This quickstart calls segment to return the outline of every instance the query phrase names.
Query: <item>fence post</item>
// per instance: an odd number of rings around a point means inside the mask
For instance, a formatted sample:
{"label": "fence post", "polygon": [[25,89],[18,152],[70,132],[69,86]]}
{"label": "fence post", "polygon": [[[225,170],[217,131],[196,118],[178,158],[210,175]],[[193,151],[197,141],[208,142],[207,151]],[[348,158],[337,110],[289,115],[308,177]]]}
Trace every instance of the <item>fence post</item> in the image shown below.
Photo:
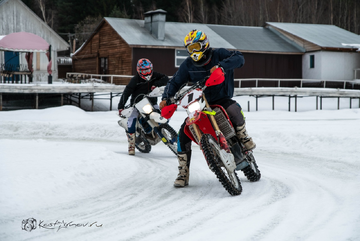
{"label": "fence post", "polygon": [[322,96],[320,96],[320,110],[322,110]]}
{"label": "fence post", "polygon": [[0,93],[0,111],[2,111],[2,93]]}
{"label": "fence post", "polygon": [[250,112],[250,101],[248,101],[248,112]]}
{"label": "fence post", "polygon": [[256,111],[258,111],[258,95],[256,95]]}
{"label": "fence post", "polygon": [[350,110],[352,107],[352,98],[350,96]]}
{"label": "fence post", "polygon": [[91,111],[95,110],[94,109],[94,93],[90,93],[90,97],[92,102],[90,103],[92,103],[91,106]]}
{"label": "fence post", "polygon": [[39,99],[38,93],[36,93],[35,96],[35,109],[38,109],[38,105]]}
{"label": "fence post", "polygon": [[274,110],[274,98],[275,96],[273,94],[272,99],[272,110]]}
{"label": "fence post", "polygon": [[338,101],[337,108],[339,111],[340,107],[340,97],[338,97]]}
{"label": "fence post", "polygon": [[297,95],[295,95],[295,112],[297,112]]}
{"label": "fence post", "polygon": [[289,94],[288,108],[289,113],[291,110],[291,97]]}
{"label": "fence post", "polygon": [[316,110],[318,110],[318,100],[319,96],[316,96]]}
{"label": "fence post", "polygon": [[110,92],[110,112],[112,109],[112,92]]}

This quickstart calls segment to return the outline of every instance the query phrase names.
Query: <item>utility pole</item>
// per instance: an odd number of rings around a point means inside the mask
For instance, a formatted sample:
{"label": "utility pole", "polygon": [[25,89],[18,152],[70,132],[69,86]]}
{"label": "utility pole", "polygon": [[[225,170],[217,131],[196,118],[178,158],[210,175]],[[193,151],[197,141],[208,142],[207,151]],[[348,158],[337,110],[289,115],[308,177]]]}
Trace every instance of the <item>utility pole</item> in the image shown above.
{"label": "utility pole", "polygon": [[[70,48],[70,54],[74,53],[76,48],[75,45],[76,41],[75,38],[75,34],[68,33],[69,42]],[[73,44],[71,40],[73,39],[73,41],[74,39]]]}

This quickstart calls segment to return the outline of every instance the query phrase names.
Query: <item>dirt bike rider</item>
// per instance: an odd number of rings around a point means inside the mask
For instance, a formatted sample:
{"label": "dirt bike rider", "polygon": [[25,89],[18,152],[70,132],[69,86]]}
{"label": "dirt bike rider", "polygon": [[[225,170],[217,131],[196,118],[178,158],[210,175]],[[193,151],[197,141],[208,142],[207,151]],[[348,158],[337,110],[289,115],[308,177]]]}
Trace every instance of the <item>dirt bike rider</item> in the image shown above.
{"label": "dirt bike rider", "polygon": [[[184,40],[184,44],[190,56],[180,66],[178,70],[170,80],[165,88],[160,105],[160,109],[171,103],[171,99],[182,86],[188,82],[195,82],[202,80],[217,68],[221,68],[225,74],[225,81],[219,85],[206,88],[204,92],[207,99],[210,105],[215,104],[223,106],[229,116],[238,137],[247,150],[253,150],[256,146],[251,137],[249,137],[245,128],[245,118],[243,114],[241,106],[237,102],[232,99],[234,91],[234,69],[242,67],[245,61],[242,53],[235,51],[229,51],[223,48],[213,50],[210,46],[209,42],[205,33],[199,30],[193,30],[187,34]],[[191,155],[191,140],[184,132],[185,120],[179,131],[178,144],[178,149],[179,173],[174,183],[174,187],[183,187],[188,185],[189,179],[189,170]]]}
{"label": "dirt bike rider", "polygon": [[[128,99],[131,96],[130,104],[132,105],[138,102],[143,98],[136,98],[142,94],[148,94],[156,87],[164,86],[168,83],[169,79],[166,75],[153,71],[153,64],[149,60],[145,58],[140,58],[137,63],[137,74],[130,81],[124,90],[124,91],[118,104],[119,116],[123,110]],[[128,119],[127,125],[128,129],[126,133],[128,140],[128,155],[135,155],[135,138],[136,124],[137,118],[139,114],[135,108],[131,115]],[[151,97],[150,100],[153,105],[157,110],[160,107],[157,104],[157,97]]]}

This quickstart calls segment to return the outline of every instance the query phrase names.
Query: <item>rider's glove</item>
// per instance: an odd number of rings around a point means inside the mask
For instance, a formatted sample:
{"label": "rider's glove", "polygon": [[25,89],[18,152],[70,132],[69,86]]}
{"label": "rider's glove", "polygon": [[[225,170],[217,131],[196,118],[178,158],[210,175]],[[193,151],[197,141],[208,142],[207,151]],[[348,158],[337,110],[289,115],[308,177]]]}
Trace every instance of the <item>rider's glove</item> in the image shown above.
{"label": "rider's glove", "polygon": [[121,115],[121,113],[123,110],[124,109],[119,109],[119,115]]}
{"label": "rider's glove", "polygon": [[224,73],[226,72],[224,70],[220,65],[216,65],[214,66],[210,69],[210,73],[214,73],[212,72],[214,71],[218,68],[221,68]]}
{"label": "rider's glove", "polygon": [[157,86],[152,86],[151,89],[151,91],[155,89],[156,87]]}
{"label": "rider's glove", "polygon": [[159,105],[160,110],[164,108],[166,105],[167,107],[167,100],[165,99],[161,101]]}

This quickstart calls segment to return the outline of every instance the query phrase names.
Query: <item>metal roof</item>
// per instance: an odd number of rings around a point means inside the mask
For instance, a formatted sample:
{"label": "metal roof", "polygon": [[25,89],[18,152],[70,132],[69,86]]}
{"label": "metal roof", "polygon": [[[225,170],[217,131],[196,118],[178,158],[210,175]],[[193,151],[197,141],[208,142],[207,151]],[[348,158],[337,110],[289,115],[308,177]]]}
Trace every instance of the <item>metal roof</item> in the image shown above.
{"label": "metal roof", "polygon": [[106,17],[105,19],[120,36],[131,46],[143,46],[166,47],[177,47],[184,48],[183,38],[193,29],[197,29],[201,30],[206,33],[210,41],[212,47],[217,48],[223,47],[229,49],[237,49],[205,24],[191,23],[165,22],[165,40],[160,40],[151,35],[148,30],[144,26],[144,20],[139,20],[118,18],[114,18]]}
{"label": "metal roof", "polygon": [[[191,30],[196,29],[204,31],[207,35],[212,47],[217,48],[236,49],[242,51],[272,53],[270,52],[300,54],[306,52],[303,48],[275,31],[275,32],[267,27],[251,27],[192,23],[170,22],[165,22],[165,40],[160,40],[150,34],[150,32],[146,29],[144,20],[105,17],[104,18],[121,37],[132,47],[136,46],[166,48],[184,48],[183,39]],[[278,28],[321,47],[340,48],[348,48],[350,47],[342,44],[356,44],[360,43],[360,36],[340,28],[333,25],[315,24],[277,23],[268,21],[267,25],[274,28]]]}
{"label": "metal roof", "polygon": [[266,28],[260,27],[229,26],[227,25],[208,25],[209,27],[225,39],[230,43],[237,49],[241,51],[272,52],[300,53],[304,52],[301,49],[290,43],[283,38]]}
{"label": "metal roof", "polygon": [[356,34],[343,29],[338,27],[334,25],[318,24],[309,24],[291,23],[287,23],[267,22],[267,24],[276,28],[280,29],[298,37],[321,47],[336,48],[350,48],[347,46],[342,45],[344,44],[360,44],[360,36]]}

